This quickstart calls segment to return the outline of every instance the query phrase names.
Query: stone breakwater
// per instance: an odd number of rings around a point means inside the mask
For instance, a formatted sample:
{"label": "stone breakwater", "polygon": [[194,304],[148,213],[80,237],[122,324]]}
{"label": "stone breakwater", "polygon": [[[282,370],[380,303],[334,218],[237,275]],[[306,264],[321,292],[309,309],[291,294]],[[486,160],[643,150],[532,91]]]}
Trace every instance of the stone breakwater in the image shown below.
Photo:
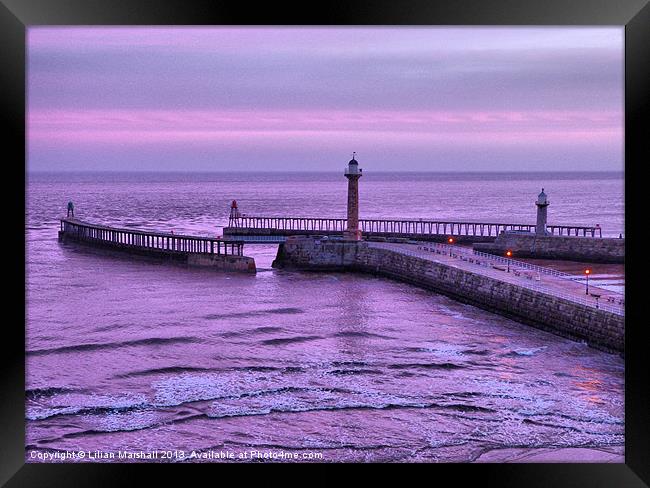
{"label": "stone breakwater", "polygon": [[457,267],[427,259],[401,253],[395,250],[376,248],[365,242],[336,241],[313,238],[291,238],[280,246],[272,267],[316,271],[353,271],[380,275],[434,291],[489,311],[495,312],[523,323],[569,338],[585,342],[591,346],[605,351],[623,353],[624,347],[624,317],[604,310],[595,308]]}
{"label": "stone breakwater", "polygon": [[472,245],[475,250],[488,253],[502,255],[508,250],[512,251],[515,257],[570,260],[588,262],[615,263],[623,263],[625,255],[625,239],[611,238],[576,237],[562,236],[546,236],[524,235],[501,233],[493,243],[479,243]]}

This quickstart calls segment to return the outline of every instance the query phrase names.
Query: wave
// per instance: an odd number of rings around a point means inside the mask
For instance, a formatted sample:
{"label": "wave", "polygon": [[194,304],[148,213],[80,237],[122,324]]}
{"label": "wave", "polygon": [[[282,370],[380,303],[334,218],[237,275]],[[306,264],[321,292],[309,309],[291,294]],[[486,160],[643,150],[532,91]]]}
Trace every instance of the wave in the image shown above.
{"label": "wave", "polygon": [[585,422],[589,424],[619,425],[625,425],[625,421],[621,418],[617,418],[611,415],[607,414],[591,416],[581,416],[568,414],[558,413],[557,412],[553,414],[538,414],[538,416],[545,416],[554,415],[560,418],[578,422]]}
{"label": "wave", "polygon": [[488,350],[478,350],[468,349],[462,351],[462,354],[467,354],[483,356],[490,354],[490,351]]}
{"label": "wave", "polygon": [[216,320],[234,318],[247,318],[270,314],[296,314],[303,313],[305,310],[295,307],[283,307],[279,308],[269,309],[263,310],[231,313],[209,314],[203,316],[204,319],[211,320]]}
{"label": "wave", "polygon": [[306,370],[306,369],[302,367],[292,366],[291,367],[287,367],[283,370],[289,373],[298,373],[305,372]]}
{"label": "wave", "polygon": [[368,365],[368,363],[360,361],[334,361],[330,363],[332,364],[331,365],[335,367],[346,366],[364,366]]}
{"label": "wave", "polygon": [[282,307],[284,308],[279,308],[267,310],[266,313],[275,314],[296,314],[304,312],[302,309],[294,307]]}
{"label": "wave", "polygon": [[417,374],[406,371],[402,371],[402,372],[396,374],[396,377],[401,377],[405,378],[417,376],[415,375]]}
{"label": "wave", "polygon": [[[129,432],[154,428],[164,425],[169,426],[201,418],[217,419],[259,416],[274,414],[325,412],[335,412],[373,410],[400,410],[417,409],[452,410],[461,412],[496,413],[496,410],[484,407],[462,404],[441,404],[433,402],[423,403],[400,403],[392,402],[373,404],[353,401],[336,405],[322,406],[277,406],[273,405],[251,406],[227,406],[221,412],[193,413],[181,417],[161,419],[151,423],[107,430],[91,429],[64,434],[58,439],[53,439],[46,441],[49,443],[59,439],[76,438],[91,435],[103,435],[109,432]],[[102,409],[97,409],[96,413],[100,413]]]}
{"label": "wave", "polygon": [[[26,407],[26,419],[35,421],[60,416],[84,414],[112,414],[136,410],[151,409],[153,405],[149,404],[146,396],[141,394],[101,395],[90,394],[84,395],[64,393],[60,396],[54,395],[48,399],[49,406],[43,400],[28,403]],[[64,400],[71,404],[67,405],[63,404]]]}
{"label": "wave", "polygon": [[87,391],[85,390],[80,390],[64,387],[45,387],[43,388],[34,388],[25,390],[25,394],[26,398],[31,399],[38,397],[49,397],[62,394]]}
{"label": "wave", "polygon": [[492,413],[496,413],[497,411],[491,408],[472,405],[462,404],[449,404],[441,406],[443,408],[450,409],[459,411],[464,412],[473,412]]}
{"label": "wave", "polygon": [[103,406],[83,406],[55,407],[48,409],[43,409],[43,411],[36,413],[28,413],[26,416],[27,420],[35,421],[48,419],[54,417],[76,415],[99,415],[121,413],[142,410],[147,410],[152,408],[151,404],[143,403],[138,404],[118,406],[119,405]]}
{"label": "wave", "polygon": [[368,332],[358,331],[343,331],[334,334],[333,337],[362,337],[375,338],[390,339],[390,337],[372,333]]}
{"label": "wave", "polygon": [[219,335],[225,338],[233,337],[248,336],[252,335],[272,333],[276,332],[280,332],[283,330],[281,327],[267,326],[264,326],[253,329],[238,331],[234,331],[226,332]]}
{"label": "wave", "polygon": [[56,406],[43,408],[29,409],[26,415],[27,420],[36,421],[48,419],[53,417],[79,415],[111,415],[145,411],[154,412],[163,409],[174,409],[188,404],[215,401],[241,400],[249,398],[259,398],[288,393],[329,393],[349,394],[350,390],[334,387],[330,388],[326,387],[318,388],[287,386],[278,388],[259,390],[252,390],[237,394],[223,395],[209,395],[205,397],[180,399],[176,401],[151,402],[141,398],[106,398],[107,403],[98,405]]}
{"label": "wave", "polygon": [[65,346],[54,348],[32,350],[26,352],[27,355],[36,356],[51,354],[55,354],[76,352],[100,350],[113,349],[123,347],[147,345],[161,345],[185,343],[192,343],[199,342],[199,339],[192,337],[171,337],[167,338],[150,338],[128,341],[104,343],[96,343],[82,344],[71,346]]}
{"label": "wave", "polygon": [[318,388],[288,386],[271,389],[258,390],[247,392],[236,395],[232,395],[215,398],[214,400],[234,399],[238,400],[239,399],[268,396],[285,393],[299,393],[316,392],[323,393],[321,392],[330,393],[349,393],[349,390],[342,389],[333,387],[333,388],[326,387]]}
{"label": "wave", "polygon": [[548,346],[542,346],[537,348],[529,349],[524,349],[514,350],[502,355],[502,357],[528,356],[532,356],[537,352],[545,350]]}
{"label": "wave", "polygon": [[237,366],[221,368],[211,367],[174,366],[141,370],[118,374],[113,376],[113,378],[122,379],[133,377],[141,377],[168,374],[201,373],[212,373],[223,372],[221,373],[236,372],[271,373],[275,372],[292,374],[306,372],[305,368],[293,366],[284,367],[262,366],[253,365],[251,366]]}
{"label": "wave", "polygon": [[208,372],[216,370],[213,368],[193,367],[177,366],[170,366],[172,367],[155,368],[137,371],[134,371],[113,376],[115,378],[124,378],[155,375],[159,374],[176,373],[204,372]]}
{"label": "wave", "polygon": [[357,403],[351,402],[348,404],[343,404],[328,406],[281,408],[271,406],[267,406],[248,408],[245,407],[239,410],[233,410],[228,412],[213,414],[206,414],[211,418],[218,418],[241,417],[261,415],[267,415],[273,413],[303,413],[308,412],[331,411],[368,410],[390,410],[413,409],[447,409],[465,412],[496,413],[496,410],[485,407],[461,404],[440,404],[431,402],[429,403],[397,403],[391,402],[379,404]]}
{"label": "wave", "polygon": [[371,375],[382,374],[383,372],[379,370],[371,369],[338,369],[327,372],[328,374],[337,375]]}
{"label": "wave", "polygon": [[230,368],[230,371],[235,371],[256,372],[273,372],[282,371],[283,368],[274,367],[268,366],[246,366],[244,367],[240,367]]}
{"label": "wave", "polygon": [[443,393],[444,396],[454,397],[467,398],[481,397],[485,396],[484,394],[477,392],[456,392],[454,393],[450,392],[448,393]]}
{"label": "wave", "polygon": [[256,333],[266,333],[277,332],[282,331],[282,327],[268,326],[263,326],[252,330]]}
{"label": "wave", "polygon": [[533,425],[553,428],[572,431],[577,432],[581,432],[581,429],[572,426],[566,425],[562,425],[544,422],[537,421],[529,418],[525,418],[521,421],[525,424],[529,424]]}
{"label": "wave", "polygon": [[277,338],[261,341],[262,344],[267,345],[281,345],[311,341],[316,340],[324,338],[320,336],[294,336],[296,337],[281,338]]}
{"label": "wave", "polygon": [[395,369],[399,370],[404,369],[445,369],[449,370],[458,369],[462,369],[466,367],[453,363],[446,362],[444,363],[405,363],[391,364],[387,366],[390,369]]}
{"label": "wave", "polygon": [[293,373],[304,372],[307,370],[305,368],[293,366],[284,367],[266,366],[262,366],[252,365],[250,366],[237,366],[235,367],[214,369],[214,371],[233,372],[233,371],[242,372],[268,372]]}
{"label": "wave", "polygon": [[[118,398],[102,398],[102,404],[77,407],[53,408],[28,417],[29,420],[39,420],[56,416],[88,415],[100,417],[92,420],[93,424],[88,431],[69,434],[74,437],[112,432],[143,430],[159,426],[189,421],[196,418],[217,418],[256,416],[278,413],[293,413],[327,411],[414,409],[436,409],[468,414],[492,414],[498,411],[486,406],[477,405],[474,397],[491,396],[473,392],[456,392],[446,394],[447,400],[433,402],[414,397],[381,394],[377,392],[355,391],[343,388],[316,388],[308,386],[285,386],[276,388],[253,389],[232,394],[224,392],[211,392],[198,397],[183,395],[161,401],[139,398],[130,398],[120,403]],[[354,374],[364,374],[368,371],[354,370]],[[210,407],[206,402],[212,402]]]}

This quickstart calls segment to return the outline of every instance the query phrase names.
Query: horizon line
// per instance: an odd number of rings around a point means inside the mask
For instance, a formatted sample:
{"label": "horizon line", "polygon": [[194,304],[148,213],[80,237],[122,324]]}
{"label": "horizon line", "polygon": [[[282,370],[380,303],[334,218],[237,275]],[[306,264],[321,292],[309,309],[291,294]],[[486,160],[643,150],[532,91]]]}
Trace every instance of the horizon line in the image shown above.
{"label": "horizon line", "polygon": [[[26,170],[26,173],[189,173],[187,174],[196,173],[338,173],[338,170],[182,170],[178,169],[168,170],[163,169],[159,170],[151,170],[147,169],[139,170],[88,169],[66,169],[50,170],[36,169],[34,170]],[[389,170],[374,170],[365,174],[390,173],[443,173],[517,173],[521,174],[534,173],[624,173],[625,169],[597,169],[591,170],[579,169],[557,170],[446,170],[414,170],[393,169]]]}

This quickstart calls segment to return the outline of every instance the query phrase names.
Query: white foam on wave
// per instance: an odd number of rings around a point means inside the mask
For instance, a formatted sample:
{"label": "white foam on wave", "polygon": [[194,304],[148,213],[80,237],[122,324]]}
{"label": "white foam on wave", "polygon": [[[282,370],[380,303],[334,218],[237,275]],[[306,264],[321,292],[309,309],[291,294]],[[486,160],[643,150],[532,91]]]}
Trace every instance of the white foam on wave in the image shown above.
{"label": "white foam on wave", "polygon": [[159,406],[174,406],[189,402],[205,400],[211,400],[215,398],[242,394],[251,391],[251,386],[254,382],[250,374],[242,373],[235,375],[227,373],[220,374],[216,373],[207,373],[205,374],[184,374],[168,377],[155,382],[151,385],[155,390],[154,405]]}
{"label": "white foam on wave", "polygon": [[217,400],[213,402],[208,416],[216,418],[234,416],[262,415],[274,412],[285,413],[305,412],[319,410],[340,410],[352,408],[359,408],[382,409],[391,406],[421,408],[428,404],[421,401],[415,401],[407,396],[389,394],[373,391],[363,392],[365,391],[336,392],[322,388],[313,388],[302,390],[281,390],[254,397],[245,397]]}
{"label": "white foam on wave", "polygon": [[518,355],[523,356],[532,356],[538,352],[545,350],[549,346],[543,346],[539,347],[530,349],[519,349],[512,351]]}
{"label": "white foam on wave", "polygon": [[442,359],[457,359],[466,355],[462,352],[467,350],[467,347],[462,347],[457,345],[444,343],[440,343],[433,346],[420,348],[421,351],[431,353],[438,357]]}
{"label": "white foam on wave", "polygon": [[139,410],[124,412],[111,412],[98,416],[86,415],[86,420],[92,422],[95,430],[110,432],[138,430],[152,426],[159,422],[162,416],[150,408],[145,410]]}
{"label": "white foam on wave", "polygon": [[84,394],[80,393],[66,393],[55,395],[46,399],[40,399],[28,402],[26,409],[26,418],[29,420],[37,420],[47,418],[55,415],[68,414],[72,414],[95,408],[118,410],[146,405],[148,400],[146,396],[142,394],[132,394],[128,393],[113,395]]}

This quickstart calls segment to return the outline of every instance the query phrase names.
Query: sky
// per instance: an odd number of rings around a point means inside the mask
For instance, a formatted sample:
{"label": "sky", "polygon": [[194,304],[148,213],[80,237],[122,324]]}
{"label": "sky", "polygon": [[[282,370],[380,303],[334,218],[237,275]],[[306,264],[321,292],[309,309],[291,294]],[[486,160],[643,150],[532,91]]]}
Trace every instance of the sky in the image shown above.
{"label": "sky", "polygon": [[623,171],[623,31],[622,27],[574,28],[485,27],[301,28],[277,27],[29,27],[28,32],[27,142],[29,171],[342,171],[354,150],[364,171]]}

